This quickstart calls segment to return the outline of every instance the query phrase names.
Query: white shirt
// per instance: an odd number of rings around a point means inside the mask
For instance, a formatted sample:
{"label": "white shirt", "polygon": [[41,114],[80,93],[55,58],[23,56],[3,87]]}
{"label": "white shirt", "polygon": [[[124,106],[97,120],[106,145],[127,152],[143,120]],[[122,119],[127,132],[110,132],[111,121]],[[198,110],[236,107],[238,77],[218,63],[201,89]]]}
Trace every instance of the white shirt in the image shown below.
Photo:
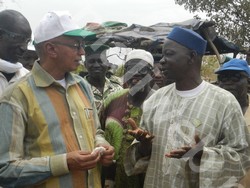
{"label": "white shirt", "polygon": [[8,83],[8,81],[2,73],[0,71],[0,96],[1,96],[3,92],[6,88],[6,87],[15,82],[19,79],[24,76],[28,73],[29,73],[29,69],[28,71],[27,69],[23,67],[24,68],[19,69],[12,78]]}
{"label": "white shirt", "polygon": [[[135,155],[136,142],[127,151],[125,162],[125,168],[128,175],[131,175],[143,171],[146,164],[147,166],[144,188],[151,188],[155,187],[160,188],[205,188],[228,187],[237,181],[243,175],[244,169],[248,166],[244,166],[245,155],[249,150],[248,136],[245,131],[246,126],[242,112],[239,103],[231,93],[205,81],[193,90],[185,91],[177,91],[174,84],[164,87],[156,91],[148,100],[144,102],[142,119],[141,120],[141,128],[147,130],[155,136],[152,145],[152,152],[150,158],[143,157],[138,160]],[[168,158],[164,155],[172,151],[186,145],[190,145],[195,144],[194,136],[196,133],[204,143],[203,152],[199,167],[195,165],[191,159],[187,157],[179,159],[172,158]]]}

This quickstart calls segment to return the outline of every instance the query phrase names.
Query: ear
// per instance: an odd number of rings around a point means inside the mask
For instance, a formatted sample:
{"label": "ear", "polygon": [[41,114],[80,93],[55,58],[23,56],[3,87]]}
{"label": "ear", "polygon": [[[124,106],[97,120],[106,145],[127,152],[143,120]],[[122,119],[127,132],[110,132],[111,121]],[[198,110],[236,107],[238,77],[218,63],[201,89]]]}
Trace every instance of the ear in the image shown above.
{"label": "ear", "polygon": [[195,63],[198,55],[197,52],[192,50],[191,52],[190,50],[190,55],[189,64],[191,64]]}
{"label": "ear", "polygon": [[44,46],[46,53],[51,57],[57,57],[57,51],[55,47],[55,45],[50,42],[46,42]]}
{"label": "ear", "polygon": [[196,51],[191,51],[191,55],[192,57],[196,57],[198,55]]}

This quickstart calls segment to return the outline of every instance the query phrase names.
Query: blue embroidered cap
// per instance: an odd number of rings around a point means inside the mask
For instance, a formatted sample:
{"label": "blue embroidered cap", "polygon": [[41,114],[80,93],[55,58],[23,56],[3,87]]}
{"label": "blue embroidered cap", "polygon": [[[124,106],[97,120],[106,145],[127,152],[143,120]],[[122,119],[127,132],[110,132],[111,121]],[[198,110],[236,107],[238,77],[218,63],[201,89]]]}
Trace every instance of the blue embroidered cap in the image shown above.
{"label": "blue embroidered cap", "polygon": [[250,69],[246,60],[239,59],[235,58],[232,59],[225,63],[216,71],[215,72],[216,74],[220,74],[221,72],[229,70],[234,71],[244,71],[250,78]]}
{"label": "blue embroidered cap", "polygon": [[188,48],[197,52],[197,54],[203,55],[206,51],[207,41],[202,38],[199,34],[192,30],[180,27],[174,27],[171,32],[167,35],[167,38],[172,40]]}

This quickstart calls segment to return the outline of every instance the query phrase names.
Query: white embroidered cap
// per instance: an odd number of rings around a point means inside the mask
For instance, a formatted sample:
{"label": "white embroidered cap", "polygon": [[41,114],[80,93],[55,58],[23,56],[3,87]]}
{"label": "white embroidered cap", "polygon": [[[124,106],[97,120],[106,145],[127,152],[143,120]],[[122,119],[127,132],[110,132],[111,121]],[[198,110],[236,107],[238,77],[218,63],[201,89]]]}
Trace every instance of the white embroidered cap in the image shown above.
{"label": "white embroidered cap", "polygon": [[143,60],[149,64],[153,67],[154,60],[152,54],[150,52],[140,49],[135,49],[131,51],[127,54],[126,58],[126,62],[128,62],[130,60],[135,59],[139,59]]}

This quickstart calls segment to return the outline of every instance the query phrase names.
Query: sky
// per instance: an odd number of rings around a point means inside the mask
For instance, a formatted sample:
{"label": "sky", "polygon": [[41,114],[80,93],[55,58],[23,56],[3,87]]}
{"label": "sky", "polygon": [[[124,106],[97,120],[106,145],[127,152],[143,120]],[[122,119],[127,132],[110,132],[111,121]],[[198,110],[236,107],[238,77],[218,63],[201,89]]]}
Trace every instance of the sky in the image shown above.
{"label": "sky", "polygon": [[[83,27],[89,22],[96,22],[101,23],[107,21],[115,21],[124,22],[130,25],[134,23],[142,25],[147,26],[162,22],[169,22],[167,23],[186,21],[184,20],[192,19],[195,14],[192,14],[182,6],[175,4],[174,0],[87,0],[19,0],[0,0],[1,9],[13,9],[21,12],[29,21],[32,29],[34,29],[39,21],[43,16],[47,12],[53,10],[68,10],[71,14],[73,18],[78,24],[78,25]],[[198,15],[205,18],[204,14]]]}
{"label": "sky", "polygon": [[[89,22],[93,22],[102,23],[108,21],[115,21],[127,23],[128,26],[135,23],[140,25],[147,26],[153,25],[157,23],[164,22],[170,23],[175,22],[180,22],[194,18],[192,17],[198,13],[192,14],[182,6],[175,4],[174,0],[0,0],[0,10],[7,9],[13,9],[22,13],[28,20],[33,31],[46,12],[53,10],[58,10],[62,11],[66,10],[70,12],[73,18],[79,26],[84,27]],[[113,63],[121,64],[124,63],[124,56],[132,49],[111,48],[113,49],[108,51],[109,61]],[[199,14],[200,17],[205,19],[205,14]]]}

